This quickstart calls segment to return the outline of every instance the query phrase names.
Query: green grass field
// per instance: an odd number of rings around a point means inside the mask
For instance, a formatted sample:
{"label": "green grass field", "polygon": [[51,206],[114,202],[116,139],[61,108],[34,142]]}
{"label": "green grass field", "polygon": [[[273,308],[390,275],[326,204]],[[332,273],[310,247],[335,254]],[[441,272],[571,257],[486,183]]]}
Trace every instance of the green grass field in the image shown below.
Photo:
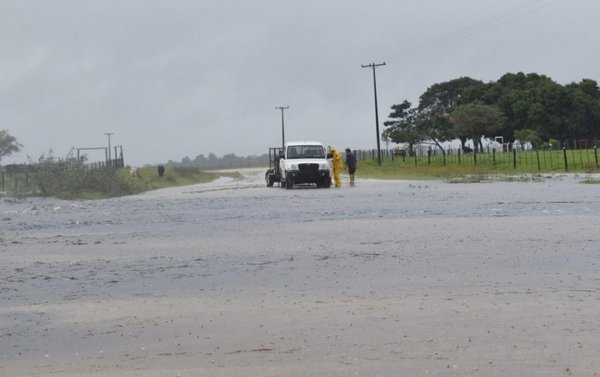
{"label": "green grass field", "polygon": [[558,151],[538,151],[470,154],[466,155],[450,155],[444,156],[440,154],[428,156],[384,158],[380,166],[374,158],[360,159],[357,174],[362,177],[384,179],[405,179],[412,180],[435,179],[457,180],[466,177],[483,177],[491,175],[504,175],[508,176],[549,174],[560,173],[589,173],[600,172],[596,148],[587,150]]}

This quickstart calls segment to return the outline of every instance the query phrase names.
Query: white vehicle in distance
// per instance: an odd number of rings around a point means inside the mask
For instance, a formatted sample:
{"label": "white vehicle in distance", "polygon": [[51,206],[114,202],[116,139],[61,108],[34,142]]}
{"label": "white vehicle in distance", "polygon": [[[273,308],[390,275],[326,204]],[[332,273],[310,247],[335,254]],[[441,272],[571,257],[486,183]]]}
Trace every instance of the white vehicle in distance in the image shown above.
{"label": "white vehicle in distance", "polygon": [[290,189],[296,184],[316,184],[317,187],[322,187],[329,188],[331,185],[331,170],[327,155],[326,147],[321,142],[307,141],[286,142],[279,163],[279,169],[281,176],[281,186]]}

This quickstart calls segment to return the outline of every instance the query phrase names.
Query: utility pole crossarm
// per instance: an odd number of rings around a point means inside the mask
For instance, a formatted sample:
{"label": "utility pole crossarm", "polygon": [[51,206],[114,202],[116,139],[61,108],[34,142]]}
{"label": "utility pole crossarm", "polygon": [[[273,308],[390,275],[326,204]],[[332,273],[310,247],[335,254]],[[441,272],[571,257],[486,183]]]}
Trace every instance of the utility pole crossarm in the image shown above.
{"label": "utility pole crossarm", "polygon": [[360,64],[362,68],[367,68],[371,67],[374,68],[380,66],[384,66],[387,64],[385,62],[377,64],[373,63],[365,65]]}

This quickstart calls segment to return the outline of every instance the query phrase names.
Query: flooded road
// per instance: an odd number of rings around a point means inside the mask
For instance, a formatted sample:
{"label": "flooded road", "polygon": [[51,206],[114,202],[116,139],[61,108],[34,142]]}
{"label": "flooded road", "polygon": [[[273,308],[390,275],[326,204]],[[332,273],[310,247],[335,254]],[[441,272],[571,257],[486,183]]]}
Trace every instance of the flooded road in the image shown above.
{"label": "flooded road", "polygon": [[357,180],[357,186],[332,189],[264,187],[263,170],[243,170],[244,179],[221,178],[213,183],[160,190],[135,196],[95,201],[66,201],[38,198],[19,200],[0,198],[0,376],[290,376],[407,375],[422,376],[591,375],[600,370],[597,352],[600,347],[600,277],[600,189],[572,175],[545,177],[535,182],[504,182],[461,184],[432,181]]}
{"label": "flooded road", "polygon": [[571,176],[548,177],[539,182],[495,182],[464,184],[450,184],[443,181],[362,181],[358,187],[333,190],[323,190],[310,187],[301,187],[291,190],[264,187],[263,170],[248,169],[246,179],[238,180],[223,177],[212,183],[180,188],[170,188],[133,196],[97,201],[63,201],[55,199],[27,199],[23,201],[3,200],[2,207],[4,217],[3,228],[16,233],[29,230],[54,232],[58,230],[63,234],[96,233],[144,233],[153,234],[175,232],[206,231],[210,233],[226,227],[251,227],[257,225],[359,219],[393,219],[527,216],[600,214],[600,203],[597,186],[578,183],[582,178]]}

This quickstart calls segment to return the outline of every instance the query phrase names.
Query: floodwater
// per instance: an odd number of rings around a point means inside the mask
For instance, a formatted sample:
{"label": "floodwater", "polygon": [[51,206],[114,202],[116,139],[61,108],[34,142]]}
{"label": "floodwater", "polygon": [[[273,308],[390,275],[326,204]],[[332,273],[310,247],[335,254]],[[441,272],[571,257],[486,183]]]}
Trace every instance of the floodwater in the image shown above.
{"label": "floodwater", "polygon": [[359,219],[396,219],[556,215],[564,214],[581,215],[600,213],[600,203],[597,185],[581,184],[582,176],[566,175],[539,177],[537,182],[498,182],[451,184],[441,181],[386,181],[368,180],[353,188],[333,189],[319,189],[301,186],[291,190],[263,187],[262,170],[248,169],[246,179],[239,181],[224,177],[212,183],[181,188],[171,188],[129,197],[92,201],[65,201],[54,199],[28,199],[21,201],[4,198],[1,203],[4,230],[18,233],[27,231],[54,232],[58,230],[63,234],[106,232],[124,233],[133,232],[155,234],[177,232],[211,231],[231,227],[318,221],[327,221]]}
{"label": "floodwater", "polygon": [[134,196],[96,201],[65,201],[54,199],[0,199],[0,376],[289,376],[408,375],[421,376],[592,375],[600,370],[597,352],[600,347],[600,281],[597,275],[600,258],[600,190],[598,185],[581,184],[581,175],[541,176],[533,182],[497,182],[454,184],[441,181],[389,181],[357,179],[357,187],[283,189],[264,185],[262,170],[243,170],[244,179],[221,178],[209,184],[165,189]]}

